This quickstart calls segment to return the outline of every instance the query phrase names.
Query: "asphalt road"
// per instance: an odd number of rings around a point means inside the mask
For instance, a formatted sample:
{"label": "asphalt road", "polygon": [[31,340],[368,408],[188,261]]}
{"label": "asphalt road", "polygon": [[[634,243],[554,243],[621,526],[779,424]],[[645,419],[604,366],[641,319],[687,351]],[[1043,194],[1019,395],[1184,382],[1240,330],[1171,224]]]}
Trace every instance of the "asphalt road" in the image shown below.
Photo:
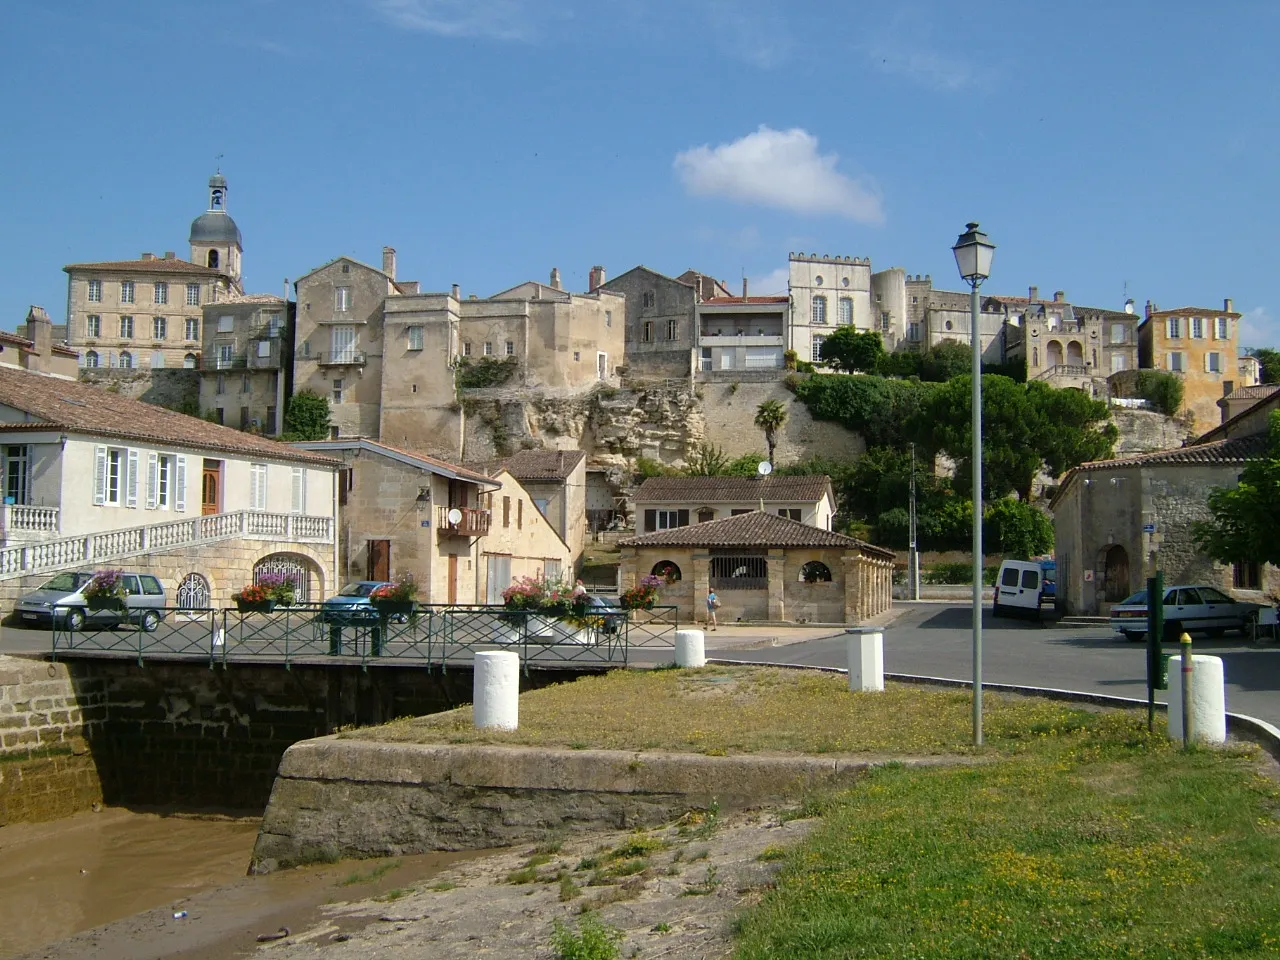
{"label": "asphalt road", "polygon": [[[1105,626],[1064,628],[990,616],[985,610],[983,636],[983,682],[1015,684],[1104,694],[1146,700],[1145,644],[1123,641]],[[885,672],[963,680],[972,679],[971,607],[967,604],[894,603],[906,611],[884,630],[884,662]],[[1228,711],[1250,715],[1280,727],[1280,643],[1256,643],[1232,635],[1216,641],[1194,636],[1193,652],[1223,658]],[[714,650],[715,634],[708,634],[708,657],[753,661],[847,667],[846,642],[843,634],[786,645],[751,649]],[[1177,645],[1166,644],[1165,653],[1177,653]],[[1157,691],[1157,701],[1165,702],[1165,692]]]}

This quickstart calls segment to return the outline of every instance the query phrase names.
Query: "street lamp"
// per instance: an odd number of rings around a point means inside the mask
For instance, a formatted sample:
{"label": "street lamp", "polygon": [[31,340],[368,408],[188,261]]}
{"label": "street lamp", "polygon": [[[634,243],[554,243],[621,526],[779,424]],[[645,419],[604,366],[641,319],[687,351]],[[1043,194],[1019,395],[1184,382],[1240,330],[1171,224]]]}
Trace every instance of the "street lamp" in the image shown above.
{"label": "street lamp", "polygon": [[981,373],[980,309],[978,288],[989,275],[995,247],[979,229],[977,223],[969,222],[952,249],[960,275],[971,287],[971,325],[972,441],[971,464],[973,511],[973,537],[972,640],[973,646],[972,719],[974,745],[981,745],[983,741],[982,722],[982,653],[983,575],[982,505]]}

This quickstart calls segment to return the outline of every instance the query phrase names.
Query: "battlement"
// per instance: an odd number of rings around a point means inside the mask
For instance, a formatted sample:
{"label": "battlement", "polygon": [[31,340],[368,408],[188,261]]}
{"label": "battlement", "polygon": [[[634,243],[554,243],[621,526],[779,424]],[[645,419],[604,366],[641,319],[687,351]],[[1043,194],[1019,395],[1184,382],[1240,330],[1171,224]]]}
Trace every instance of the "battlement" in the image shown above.
{"label": "battlement", "polygon": [[814,263],[851,264],[870,266],[870,258],[832,256],[825,254],[820,255],[815,253],[806,254],[802,252],[790,252],[788,260]]}

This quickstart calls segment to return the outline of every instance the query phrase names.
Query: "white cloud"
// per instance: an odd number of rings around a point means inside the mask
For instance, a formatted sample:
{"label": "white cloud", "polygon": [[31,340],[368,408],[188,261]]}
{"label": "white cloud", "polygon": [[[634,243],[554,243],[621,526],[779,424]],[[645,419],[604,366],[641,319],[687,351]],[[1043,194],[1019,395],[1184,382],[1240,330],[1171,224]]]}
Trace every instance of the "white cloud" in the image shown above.
{"label": "white cloud", "polygon": [[446,37],[484,37],[502,40],[532,40],[535,33],[525,0],[368,0],[373,9],[394,25],[406,29],[431,33]]}
{"label": "white cloud", "polygon": [[1280,322],[1271,316],[1265,307],[1257,307],[1244,312],[1240,322],[1240,331],[1239,342],[1242,350],[1263,347],[1280,348]]}
{"label": "white cloud", "polygon": [[762,124],[757,131],[730,143],[715,146],[703,145],[677,154],[673,165],[689,194],[715,196],[807,214],[834,214],[865,223],[881,223],[885,219],[881,203],[873,185],[847,176],[836,170],[837,154],[819,154],[817,138],[799,127],[780,132]]}
{"label": "white cloud", "polygon": [[925,86],[944,91],[955,91],[969,86],[976,81],[972,70],[961,61],[945,57],[935,52],[923,49],[905,49],[892,46],[873,46],[866,51],[872,65],[883,72],[903,76]]}
{"label": "white cloud", "polygon": [[764,275],[750,278],[749,286],[751,295],[755,296],[784,295],[788,293],[789,285],[789,267],[780,267]]}

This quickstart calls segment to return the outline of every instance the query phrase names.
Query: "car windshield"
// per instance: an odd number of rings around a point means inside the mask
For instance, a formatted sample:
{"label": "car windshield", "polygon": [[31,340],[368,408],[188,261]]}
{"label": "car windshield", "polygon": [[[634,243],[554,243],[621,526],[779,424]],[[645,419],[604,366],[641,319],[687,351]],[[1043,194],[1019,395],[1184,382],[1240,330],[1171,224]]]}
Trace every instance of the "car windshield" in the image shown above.
{"label": "car windshield", "polygon": [[90,575],[83,573],[76,573],[68,572],[59,575],[46,582],[39,588],[40,590],[72,592],[88,580]]}
{"label": "car windshield", "polygon": [[1053,564],[1042,566],[1043,579],[1047,583],[1056,583],[1056,568]]}
{"label": "car windshield", "polygon": [[366,582],[356,582],[346,586],[340,591],[338,595],[344,597],[368,597],[379,584]]}
{"label": "car windshield", "polygon": [[1145,605],[1147,601],[1147,592],[1143,590],[1134,594],[1122,601],[1120,605]]}

